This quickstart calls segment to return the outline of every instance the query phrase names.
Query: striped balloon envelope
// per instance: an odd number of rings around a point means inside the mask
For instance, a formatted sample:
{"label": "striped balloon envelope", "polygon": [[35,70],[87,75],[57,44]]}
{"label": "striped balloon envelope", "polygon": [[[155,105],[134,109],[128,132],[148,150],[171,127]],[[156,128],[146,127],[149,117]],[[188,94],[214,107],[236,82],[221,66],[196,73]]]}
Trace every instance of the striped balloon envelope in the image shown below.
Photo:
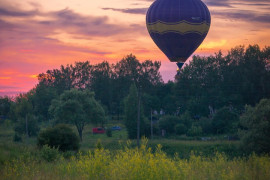
{"label": "striped balloon envelope", "polygon": [[146,23],[148,31],[151,37],[156,44],[161,50],[168,58],[172,62],[176,62],[180,69],[184,63],[197,48],[198,48],[205,38],[209,30],[211,22],[211,18],[210,13],[206,5],[200,0],[156,0],[149,8],[147,12],[146,19]]}

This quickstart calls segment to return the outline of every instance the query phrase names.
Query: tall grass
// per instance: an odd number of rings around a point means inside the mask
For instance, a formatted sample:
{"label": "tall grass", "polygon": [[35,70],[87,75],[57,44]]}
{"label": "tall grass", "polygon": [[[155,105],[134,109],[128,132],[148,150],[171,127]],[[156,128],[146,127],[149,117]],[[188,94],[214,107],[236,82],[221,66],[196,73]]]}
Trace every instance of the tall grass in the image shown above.
{"label": "tall grass", "polygon": [[26,159],[19,158],[10,162],[6,163],[0,173],[2,174],[1,179],[96,179],[110,179],[114,180],[125,179],[132,179],[136,180],[151,179],[155,180],[164,179],[221,179],[259,179],[270,179],[270,156],[258,156],[254,154],[246,158],[239,158],[229,159],[223,154],[217,153],[212,157],[206,157],[191,154],[189,159],[180,159],[177,154],[174,158],[170,158],[161,150],[161,146],[159,144],[153,153],[151,148],[148,149],[145,142],[139,149],[129,147],[130,143],[122,149],[117,151],[111,152],[102,148],[90,151],[86,154],[80,154],[80,153],[68,160],[61,158],[58,160],[51,163],[37,159],[31,156]]}

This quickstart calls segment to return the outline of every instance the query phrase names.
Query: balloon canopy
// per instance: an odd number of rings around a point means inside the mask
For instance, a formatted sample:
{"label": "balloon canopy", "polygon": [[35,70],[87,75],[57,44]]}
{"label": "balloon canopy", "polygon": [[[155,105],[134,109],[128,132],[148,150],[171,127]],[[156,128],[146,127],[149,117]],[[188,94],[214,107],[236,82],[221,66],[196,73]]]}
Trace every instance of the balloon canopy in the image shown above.
{"label": "balloon canopy", "polygon": [[198,48],[205,38],[209,30],[211,21],[210,13],[206,5],[200,0],[157,0],[149,7],[146,17],[146,23],[148,31],[151,37],[156,44],[167,57],[173,62],[178,62],[178,64],[182,66],[183,64],[196,49]]}

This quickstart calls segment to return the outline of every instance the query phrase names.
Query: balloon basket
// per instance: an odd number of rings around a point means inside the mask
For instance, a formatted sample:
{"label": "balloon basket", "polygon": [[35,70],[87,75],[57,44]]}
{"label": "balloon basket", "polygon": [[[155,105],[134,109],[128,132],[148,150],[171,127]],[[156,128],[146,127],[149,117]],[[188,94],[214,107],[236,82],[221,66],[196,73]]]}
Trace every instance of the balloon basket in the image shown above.
{"label": "balloon basket", "polygon": [[185,63],[179,62],[177,63],[176,63],[178,67],[177,71],[178,69],[180,71],[182,67],[184,64]]}

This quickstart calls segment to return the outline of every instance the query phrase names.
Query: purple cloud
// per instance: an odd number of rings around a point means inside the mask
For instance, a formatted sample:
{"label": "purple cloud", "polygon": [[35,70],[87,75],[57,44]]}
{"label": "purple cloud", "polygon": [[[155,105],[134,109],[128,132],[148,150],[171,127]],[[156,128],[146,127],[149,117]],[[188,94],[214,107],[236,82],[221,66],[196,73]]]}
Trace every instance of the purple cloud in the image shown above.
{"label": "purple cloud", "polygon": [[230,0],[204,0],[206,1],[202,1],[207,5],[209,6],[220,7],[230,7],[231,8],[232,7],[230,3]]}
{"label": "purple cloud", "polygon": [[148,8],[128,8],[124,9],[112,8],[101,8],[104,10],[109,10],[116,11],[124,13],[134,14],[138,14],[145,15],[147,11]]}
{"label": "purple cloud", "polygon": [[39,12],[35,10],[33,11],[22,11],[15,9],[9,10],[11,9],[0,8],[0,16],[4,16],[19,17],[25,17],[34,16],[38,14],[39,14]]}
{"label": "purple cloud", "polygon": [[[140,25],[134,26],[118,24],[113,24],[109,23],[109,18],[106,16],[85,16],[75,12],[67,8],[59,11],[42,13],[36,10],[32,11],[24,11],[20,9],[1,8],[0,11],[0,19],[1,31],[3,27],[11,29],[25,35],[26,35],[27,31],[31,37],[36,34],[39,36],[44,37],[44,36],[54,34],[54,31],[60,29],[68,33],[73,34],[79,34],[83,36],[100,36],[104,37],[116,35],[121,34],[129,34],[130,32],[137,33],[144,33],[144,26]],[[8,22],[1,18],[1,14],[2,16],[17,17],[21,17],[22,19],[16,22]],[[30,19],[28,17],[33,17],[37,15],[50,18],[50,20],[45,20],[41,21]],[[139,10],[130,10],[130,12],[136,13],[140,13]]]}
{"label": "purple cloud", "polygon": [[[265,5],[269,6],[269,0],[238,0],[202,0],[205,4],[211,7],[222,7],[233,8],[235,4],[236,5],[245,5],[256,6]],[[156,0],[139,0],[142,1],[149,2],[153,2]]]}
{"label": "purple cloud", "polygon": [[226,11],[212,11],[211,13],[213,16],[225,19],[236,20],[248,21],[249,22],[263,23],[269,26],[270,18],[270,14],[259,14],[255,11],[245,10],[228,10]]}

